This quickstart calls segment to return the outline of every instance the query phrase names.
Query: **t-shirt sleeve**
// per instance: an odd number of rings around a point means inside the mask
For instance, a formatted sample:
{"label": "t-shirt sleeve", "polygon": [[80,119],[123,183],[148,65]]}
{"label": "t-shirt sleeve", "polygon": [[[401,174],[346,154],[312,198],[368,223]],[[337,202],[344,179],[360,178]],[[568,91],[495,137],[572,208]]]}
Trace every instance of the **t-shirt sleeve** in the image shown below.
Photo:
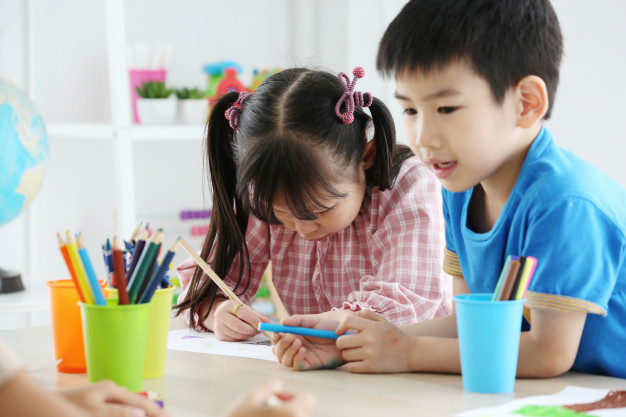
{"label": "t-shirt sleeve", "polygon": [[442,189],[443,201],[443,215],[445,231],[445,245],[443,267],[445,273],[454,277],[463,278],[463,275],[455,248],[455,244],[452,235],[452,226],[450,220],[450,211],[448,207],[448,192]]}
{"label": "t-shirt sleeve", "polygon": [[575,311],[606,315],[608,302],[616,282],[616,271],[618,270],[624,245],[624,238],[618,227],[588,199],[576,197],[569,197],[550,202],[545,207],[532,210],[522,253],[536,257],[538,262],[526,296],[526,307],[566,312]]}

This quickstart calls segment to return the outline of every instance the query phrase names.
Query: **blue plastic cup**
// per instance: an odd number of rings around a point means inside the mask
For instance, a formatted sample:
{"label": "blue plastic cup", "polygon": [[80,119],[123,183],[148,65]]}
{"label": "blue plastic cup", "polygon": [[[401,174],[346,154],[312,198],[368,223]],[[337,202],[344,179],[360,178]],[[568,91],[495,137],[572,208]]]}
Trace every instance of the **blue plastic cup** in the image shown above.
{"label": "blue plastic cup", "polygon": [[463,386],[465,391],[483,393],[508,393],[513,391],[515,383],[524,300],[492,301],[492,294],[466,294],[455,296],[457,323]]}

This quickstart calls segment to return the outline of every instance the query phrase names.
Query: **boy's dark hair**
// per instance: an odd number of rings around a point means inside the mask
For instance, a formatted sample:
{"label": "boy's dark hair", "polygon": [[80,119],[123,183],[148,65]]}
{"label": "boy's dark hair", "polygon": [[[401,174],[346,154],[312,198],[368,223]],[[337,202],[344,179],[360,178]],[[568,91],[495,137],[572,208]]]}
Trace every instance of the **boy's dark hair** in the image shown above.
{"label": "boy's dark hair", "polygon": [[440,69],[455,59],[467,59],[478,75],[482,76],[489,84],[496,102],[501,103],[507,90],[525,76],[536,75],[543,79],[548,90],[549,107],[544,118],[549,118],[554,101],[559,79],[559,69],[562,55],[563,41],[557,16],[549,0],[412,0],[405,6],[388,27],[380,43],[377,58],[377,69],[387,76],[404,71],[427,71]]}
{"label": "boy's dark hair", "polygon": [[[358,181],[354,174],[362,160],[369,130],[373,126],[373,136],[376,140],[375,166],[366,171],[366,186],[390,189],[402,163],[413,154],[407,147],[396,144],[394,123],[388,109],[380,100],[374,98],[370,108],[371,118],[359,107],[355,108],[353,122],[345,125],[335,113],[335,105],[345,92],[336,76],[326,72],[293,67],[269,77],[246,100],[241,112],[237,131],[231,128],[225,114],[239,96],[236,92],[226,94],[215,103],[208,120],[205,144],[213,195],[212,215],[201,253],[202,258],[211,260],[212,267],[220,277],[226,276],[235,260],[239,266],[239,276],[234,292],[244,293],[249,283],[250,262],[245,237],[249,213],[268,223],[280,224],[273,211],[274,199],[283,195],[290,210],[300,219],[309,220],[317,218],[315,213],[325,209],[328,199],[343,196],[331,183],[338,180]],[[195,314],[203,301],[210,300],[209,312],[215,300],[217,288],[197,267],[184,301],[178,306],[178,314],[188,308]]]}

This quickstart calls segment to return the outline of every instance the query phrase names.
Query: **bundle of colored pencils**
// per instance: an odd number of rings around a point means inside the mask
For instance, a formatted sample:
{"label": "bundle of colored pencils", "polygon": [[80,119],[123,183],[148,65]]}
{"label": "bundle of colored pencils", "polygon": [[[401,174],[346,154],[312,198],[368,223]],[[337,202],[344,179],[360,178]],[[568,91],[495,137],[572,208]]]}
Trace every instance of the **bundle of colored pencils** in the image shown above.
{"label": "bundle of colored pencils", "polygon": [[505,262],[491,301],[516,300],[523,299],[537,264],[537,259],[533,257],[515,256],[509,255]]}
{"label": "bundle of colored pencils", "polygon": [[[148,303],[159,286],[165,288],[170,286],[167,274],[169,267],[179,243],[179,239],[171,246],[159,264],[158,258],[162,243],[163,235],[162,229],[158,229],[148,242],[149,230],[147,226],[142,228],[141,222],[135,230],[129,241],[124,241],[125,249],[117,237],[113,237],[112,244],[108,238],[103,248],[104,260],[108,278],[108,285],[118,290],[119,305]],[[79,297],[83,302],[107,305],[80,236],[78,241],[67,231],[67,242],[63,241],[61,235],[57,233],[60,248],[73,280],[79,293]]]}

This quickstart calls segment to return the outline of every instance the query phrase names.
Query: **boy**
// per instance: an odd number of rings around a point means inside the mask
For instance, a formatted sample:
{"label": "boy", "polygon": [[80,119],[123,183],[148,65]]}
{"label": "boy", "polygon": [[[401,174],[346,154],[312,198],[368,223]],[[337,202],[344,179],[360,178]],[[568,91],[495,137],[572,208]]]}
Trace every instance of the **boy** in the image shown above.
{"label": "boy", "polygon": [[[455,276],[454,293],[493,292],[507,254],[537,257],[538,265],[526,296],[525,327],[531,329],[521,334],[517,375],[521,377],[550,377],[572,370],[626,378],[626,363],[624,359],[626,306],[626,264],[622,262],[626,239],[626,191],[597,168],[556,145],[549,131],[542,126],[542,120],[548,118],[557,88],[562,50],[562,40],[558,19],[548,0],[415,0],[408,3],[390,25],[381,41],[377,61],[378,69],[395,77],[397,98],[402,108],[407,137],[414,152],[433,170],[442,183],[446,237],[445,271]],[[352,328],[359,333],[341,336],[335,343],[286,335],[275,345],[275,352],[284,364],[303,370],[347,362],[350,372],[400,372],[413,371],[461,373],[455,315],[397,329],[368,310],[357,316],[344,319],[335,330],[341,334]],[[333,325],[308,315],[289,319],[285,324],[333,329]]]}

